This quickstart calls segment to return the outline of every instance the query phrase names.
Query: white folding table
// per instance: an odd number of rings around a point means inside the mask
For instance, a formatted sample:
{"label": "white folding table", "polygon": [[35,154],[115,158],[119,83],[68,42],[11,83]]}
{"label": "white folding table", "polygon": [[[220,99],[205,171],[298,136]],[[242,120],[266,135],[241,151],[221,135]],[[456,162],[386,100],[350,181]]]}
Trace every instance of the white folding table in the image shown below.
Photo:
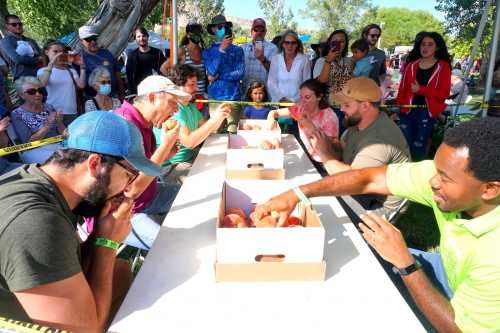
{"label": "white folding table", "polygon": [[[336,199],[332,197],[313,198],[312,202],[320,217],[326,232],[325,255],[327,265],[325,282],[234,282],[216,283],[214,273],[215,251],[215,226],[225,172],[225,154],[227,146],[227,135],[213,135],[206,140],[190,172],[165,219],[157,238],[110,328],[109,332],[265,332],[426,332],[420,323],[382,268]],[[283,142],[286,153],[285,163],[286,175],[291,187],[321,178],[293,136],[284,135]]]}

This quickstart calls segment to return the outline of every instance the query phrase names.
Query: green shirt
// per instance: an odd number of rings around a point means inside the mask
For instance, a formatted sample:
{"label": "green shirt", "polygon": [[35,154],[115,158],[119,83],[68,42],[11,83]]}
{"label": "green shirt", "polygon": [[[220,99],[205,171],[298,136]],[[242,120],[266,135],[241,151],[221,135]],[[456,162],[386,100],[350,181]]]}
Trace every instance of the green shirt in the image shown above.
{"label": "green shirt", "polygon": [[448,278],[449,285],[453,293],[451,302],[455,315],[455,322],[463,332],[479,333],[486,332],[500,332],[500,206],[492,211],[479,217],[467,220],[461,218],[461,212],[442,212],[433,199],[433,194],[429,182],[436,173],[434,161],[424,161],[417,163],[410,163],[389,165],[386,177],[388,189],[394,194],[425,205],[432,207],[441,233],[440,244],[441,255]]}
{"label": "green shirt", "polygon": [[[191,132],[199,128],[199,123],[203,118],[202,114],[196,107],[194,103],[191,102],[187,105],[179,104],[179,111],[175,113],[172,119],[177,120],[180,124],[181,127],[187,127]],[[179,147],[179,151],[169,160],[165,162],[165,165],[175,164],[178,163],[188,161],[192,158],[194,154],[194,150],[185,147],[181,144],[177,143]],[[161,133],[161,129],[154,128],[155,137],[158,144],[161,142],[160,137]]]}
{"label": "green shirt", "polygon": [[81,272],[80,257],[80,245],[76,232],[76,218],[68,206],[62,194],[52,180],[35,165],[25,165],[0,177],[0,210],[2,214],[0,221],[0,286],[1,291],[0,313],[15,319],[19,318],[17,313],[9,313],[12,307],[8,306],[6,313],[1,307],[9,303],[8,298],[12,298],[12,293],[45,284],[62,280]]}

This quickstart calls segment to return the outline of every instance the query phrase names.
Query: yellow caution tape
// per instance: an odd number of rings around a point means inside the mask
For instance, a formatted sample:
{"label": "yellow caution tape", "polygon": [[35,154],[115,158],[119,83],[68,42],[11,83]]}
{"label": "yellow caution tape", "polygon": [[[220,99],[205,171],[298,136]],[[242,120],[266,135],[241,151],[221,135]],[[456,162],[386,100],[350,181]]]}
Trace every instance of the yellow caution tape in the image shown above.
{"label": "yellow caution tape", "polygon": [[40,332],[51,333],[69,333],[69,331],[51,328],[43,326],[38,325],[33,323],[29,323],[5,318],[0,316],[0,332],[25,333],[36,333]]}
{"label": "yellow caution tape", "polygon": [[241,105],[264,106],[276,106],[289,107],[297,105],[295,104],[297,103],[289,102],[261,102],[239,101],[233,101],[211,100],[204,100],[198,99],[193,102],[198,103],[203,103],[207,104],[218,103],[222,104],[222,103],[226,104]]}
{"label": "yellow caution tape", "polygon": [[60,142],[64,140],[64,137],[61,135],[57,136],[56,136],[43,139],[22,144],[6,147],[4,148],[0,148],[0,156],[4,156],[10,154],[31,149],[36,148],[50,144]]}

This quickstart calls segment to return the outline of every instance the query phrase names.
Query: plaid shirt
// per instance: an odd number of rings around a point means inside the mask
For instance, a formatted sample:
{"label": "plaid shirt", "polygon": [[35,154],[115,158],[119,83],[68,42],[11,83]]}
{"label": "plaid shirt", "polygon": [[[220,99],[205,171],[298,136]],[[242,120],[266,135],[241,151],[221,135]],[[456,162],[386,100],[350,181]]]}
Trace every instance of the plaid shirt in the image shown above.
{"label": "plaid shirt", "polygon": [[[255,56],[254,51],[254,47],[253,42],[249,42],[241,45],[242,50],[243,49],[245,57],[245,66],[244,89],[245,93],[249,86],[253,81],[260,81],[265,84],[266,84],[268,76],[268,72],[263,65]],[[278,49],[274,44],[267,41],[263,41],[264,55],[269,62],[273,56],[278,53]]]}

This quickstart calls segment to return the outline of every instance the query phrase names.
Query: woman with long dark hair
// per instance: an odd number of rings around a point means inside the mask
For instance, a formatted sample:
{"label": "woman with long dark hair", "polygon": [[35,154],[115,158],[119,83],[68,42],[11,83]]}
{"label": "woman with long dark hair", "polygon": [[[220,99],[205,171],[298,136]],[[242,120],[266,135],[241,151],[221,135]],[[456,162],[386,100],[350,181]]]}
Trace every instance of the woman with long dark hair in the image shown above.
{"label": "woman with long dark hair", "polygon": [[445,100],[449,96],[451,87],[451,58],[443,38],[438,32],[419,32],[416,37],[414,47],[408,56],[409,61],[402,76],[396,102],[402,106],[400,114],[400,127],[409,145],[413,160],[418,161],[426,158],[428,144],[433,132],[435,120],[446,108]]}

